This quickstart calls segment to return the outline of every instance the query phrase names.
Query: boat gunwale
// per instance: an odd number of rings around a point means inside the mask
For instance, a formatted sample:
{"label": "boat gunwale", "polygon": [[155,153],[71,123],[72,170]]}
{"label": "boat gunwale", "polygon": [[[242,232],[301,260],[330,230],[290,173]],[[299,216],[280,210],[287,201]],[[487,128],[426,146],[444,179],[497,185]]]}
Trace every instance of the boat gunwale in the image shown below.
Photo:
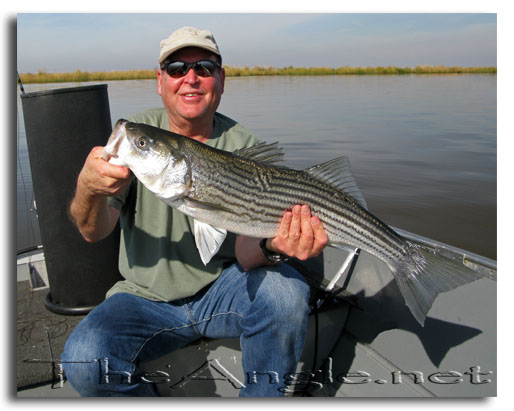
{"label": "boat gunwale", "polygon": [[462,255],[464,260],[474,263],[495,271],[497,270],[497,261],[481,255],[467,251],[463,249],[432,239],[397,228],[390,227],[403,237],[408,240],[433,248],[442,248],[458,255]]}

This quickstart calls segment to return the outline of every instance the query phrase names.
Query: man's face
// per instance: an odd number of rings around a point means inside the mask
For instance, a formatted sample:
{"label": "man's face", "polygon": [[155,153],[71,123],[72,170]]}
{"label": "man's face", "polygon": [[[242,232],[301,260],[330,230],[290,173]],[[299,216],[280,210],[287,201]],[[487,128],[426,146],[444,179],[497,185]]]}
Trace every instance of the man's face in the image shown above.
{"label": "man's face", "polygon": [[[191,68],[184,77],[178,78],[172,78],[166,72],[158,69],[158,92],[161,97],[173,125],[180,126],[185,121],[193,124],[211,120],[219,105],[224,88],[225,73],[223,69],[216,69],[213,76],[209,77],[202,77],[197,75]],[[172,61],[195,62],[201,60],[210,60],[216,62],[216,57],[207,51],[199,48],[184,48],[174,53],[166,61]]]}

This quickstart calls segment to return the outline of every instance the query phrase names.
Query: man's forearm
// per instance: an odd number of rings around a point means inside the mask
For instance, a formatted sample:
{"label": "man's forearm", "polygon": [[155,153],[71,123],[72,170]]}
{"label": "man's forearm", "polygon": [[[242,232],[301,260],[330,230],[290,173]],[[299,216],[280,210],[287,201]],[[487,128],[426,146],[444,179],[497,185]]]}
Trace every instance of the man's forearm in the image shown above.
{"label": "man's forearm", "polygon": [[114,228],[119,217],[119,211],[108,204],[107,196],[97,194],[93,195],[78,187],[76,193],[69,207],[69,213],[71,218],[86,241],[91,242],[96,242],[108,236]]}
{"label": "man's forearm", "polygon": [[246,272],[247,271],[252,270],[251,269],[270,264],[268,260],[265,257],[259,245],[260,239],[256,238],[242,236],[238,236],[236,240],[236,245],[235,252],[237,260]]}

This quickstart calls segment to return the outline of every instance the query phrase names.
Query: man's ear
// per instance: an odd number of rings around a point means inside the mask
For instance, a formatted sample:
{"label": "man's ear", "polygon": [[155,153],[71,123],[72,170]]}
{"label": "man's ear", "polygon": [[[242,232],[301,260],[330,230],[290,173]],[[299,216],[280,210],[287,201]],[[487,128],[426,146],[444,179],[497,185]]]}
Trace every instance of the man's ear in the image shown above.
{"label": "man's ear", "polygon": [[160,68],[159,68],[157,72],[157,83],[158,93],[161,97],[162,96],[161,92],[162,86],[162,78],[163,74]]}

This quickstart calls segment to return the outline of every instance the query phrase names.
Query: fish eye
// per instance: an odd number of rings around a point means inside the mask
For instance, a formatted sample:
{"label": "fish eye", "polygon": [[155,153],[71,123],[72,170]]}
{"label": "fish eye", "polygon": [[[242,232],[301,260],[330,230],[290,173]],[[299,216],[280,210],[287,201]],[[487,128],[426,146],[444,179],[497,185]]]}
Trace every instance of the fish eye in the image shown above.
{"label": "fish eye", "polygon": [[147,140],[146,137],[142,136],[143,137],[139,137],[137,141],[137,146],[141,148],[145,148],[147,144]]}

